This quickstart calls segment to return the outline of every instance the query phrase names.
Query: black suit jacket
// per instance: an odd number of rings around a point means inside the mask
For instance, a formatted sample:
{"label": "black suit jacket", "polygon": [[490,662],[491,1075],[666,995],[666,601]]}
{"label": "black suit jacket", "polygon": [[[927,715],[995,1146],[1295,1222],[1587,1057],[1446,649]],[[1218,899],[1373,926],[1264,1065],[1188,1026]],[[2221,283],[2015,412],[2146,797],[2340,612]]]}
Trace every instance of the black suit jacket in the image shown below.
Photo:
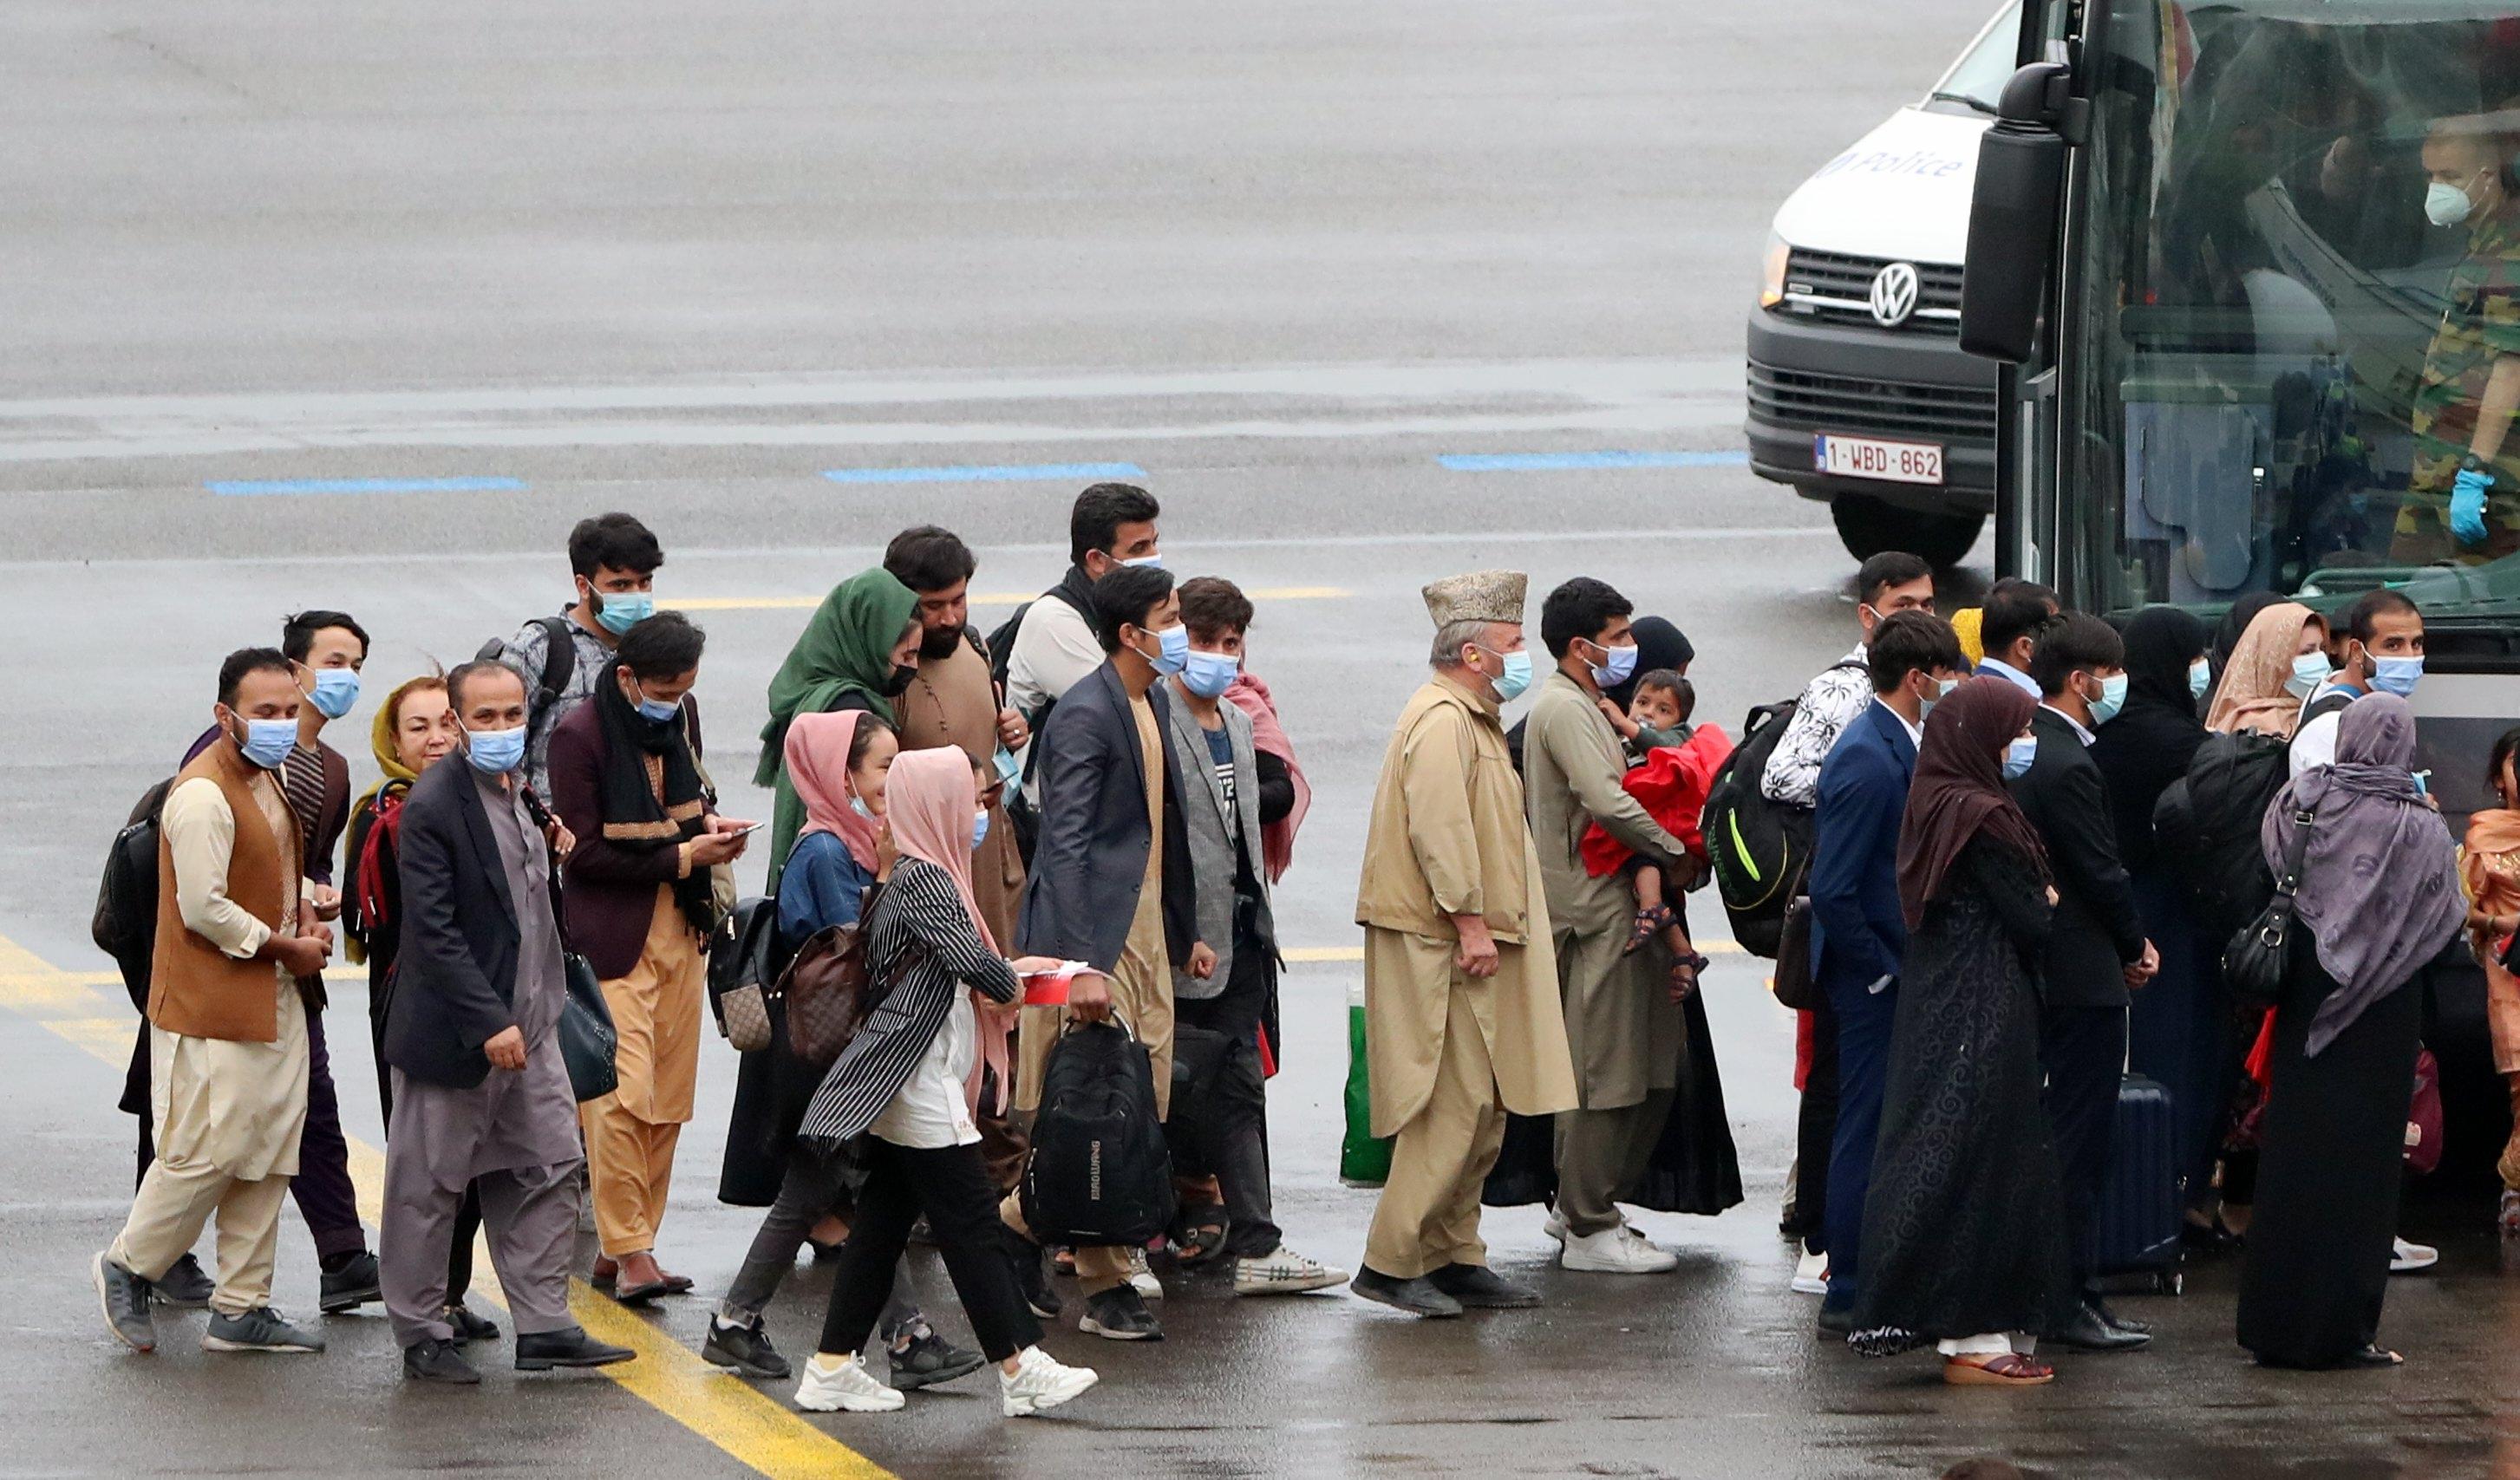
{"label": "black suit jacket", "polygon": [[2046,843],[2059,900],[2043,965],[2044,1002],[2056,1007],[2125,1007],[2130,1000],[2122,969],[2141,958],[2145,934],[2118,847],[2103,779],[2071,722],[2043,705],[2032,720],[2038,754],[2029,772],[2009,785],[2013,795]]}
{"label": "black suit jacket", "polygon": [[[512,1007],[520,942],[519,926],[494,834],[470,765],[458,752],[423,774],[404,802],[399,837],[399,872],[402,907],[401,942],[383,1044],[385,1061],[416,1079],[462,1089],[481,1084],[491,1068],[481,1046],[515,1022]],[[553,919],[561,919],[560,868],[551,868]]]}
{"label": "black suit jacket", "polygon": [[[1145,755],[1126,691],[1109,661],[1072,688],[1052,711],[1039,739],[1040,833],[1023,898],[1018,931],[1021,952],[1082,962],[1106,974],[1117,966],[1135,915],[1153,840],[1148,808]],[[1162,907],[1170,964],[1183,966],[1196,938],[1195,892],[1180,782],[1169,744],[1169,699],[1160,683],[1148,695],[1154,711],[1164,802]]]}

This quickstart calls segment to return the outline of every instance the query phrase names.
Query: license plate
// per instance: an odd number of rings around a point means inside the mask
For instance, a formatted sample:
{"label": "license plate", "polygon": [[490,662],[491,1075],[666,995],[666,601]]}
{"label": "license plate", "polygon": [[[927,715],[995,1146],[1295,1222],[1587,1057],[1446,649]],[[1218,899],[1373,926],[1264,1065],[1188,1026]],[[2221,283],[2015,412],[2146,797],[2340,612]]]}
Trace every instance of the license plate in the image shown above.
{"label": "license plate", "polygon": [[1944,447],[1934,444],[1816,433],[1814,454],[1816,471],[1834,475],[1921,484],[1941,485],[1944,481]]}

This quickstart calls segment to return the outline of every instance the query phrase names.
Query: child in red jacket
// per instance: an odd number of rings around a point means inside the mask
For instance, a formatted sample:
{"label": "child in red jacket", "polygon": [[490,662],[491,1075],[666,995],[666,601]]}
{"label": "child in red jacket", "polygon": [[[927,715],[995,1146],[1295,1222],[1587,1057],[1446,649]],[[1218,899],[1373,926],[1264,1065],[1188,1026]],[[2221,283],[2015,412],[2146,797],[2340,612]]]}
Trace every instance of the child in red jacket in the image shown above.
{"label": "child in red jacket", "polygon": [[[1633,763],[1622,786],[1648,810],[1658,824],[1684,843],[1694,866],[1683,887],[1702,876],[1705,855],[1700,820],[1712,778],[1733,746],[1720,727],[1691,727],[1695,696],[1689,681],[1669,669],[1649,670],[1637,681],[1630,710],[1623,713],[1608,699],[1600,700],[1603,712],[1623,737]],[[1638,911],[1627,949],[1631,953],[1665,931],[1676,953],[1683,947],[1662,867],[1640,858],[1596,823],[1589,829],[1580,848],[1588,873],[1596,878],[1626,872],[1636,895]]]}

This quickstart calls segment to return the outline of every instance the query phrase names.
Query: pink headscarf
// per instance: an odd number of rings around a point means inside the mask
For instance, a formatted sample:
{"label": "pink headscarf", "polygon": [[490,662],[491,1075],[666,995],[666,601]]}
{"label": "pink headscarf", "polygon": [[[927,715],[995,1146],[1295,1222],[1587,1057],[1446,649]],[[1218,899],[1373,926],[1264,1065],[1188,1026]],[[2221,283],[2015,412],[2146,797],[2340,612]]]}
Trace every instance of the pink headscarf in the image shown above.
{"label": "pink headscarf", "polygon": [[[897,850],[904,859],[917,858],[942,869],[953,879],[974,930],[991,952],[999,949],[976,901],[973,889],[971,830],[978,807],[976,786],[968,755],[957,745],[904,752],[894,763],[886,787],[886,815]],[[971,995],[978,1025],[979,1052],[966,1085],[967,1101],[977,1115],[984,1072],[994,1072],[1002,1105],[1012,1080],[1008,1037],[1018,1016],[1017,1006],[993,1004],[974,991]]]}
{"label": "pink headscarf", "polygon": [[798,836],[827,831],[838,837],[861,868],[871,873],[877,868],[877,823],[859,814],[851,803],[854,793],[849,782],[848,759],[864,711],[854,710],[797,715],[789,726],[784,741],[785,767],[793,788],[804,807],[807,819]]}
{"label": "pink headscarf", "polygon": [[1253,725],[1256,749],[1276,756],[1286,765],[1294,789],[1294,804],[1285,818],[1263,826],[1263,868],[1272,884],[1280,880],[1290,863],[1296,834],[1308,811],[1313,792],[1278,716],[1274,698],[1266,684],[1246,670],[1238,675],[1224,695],[1249,717]]}

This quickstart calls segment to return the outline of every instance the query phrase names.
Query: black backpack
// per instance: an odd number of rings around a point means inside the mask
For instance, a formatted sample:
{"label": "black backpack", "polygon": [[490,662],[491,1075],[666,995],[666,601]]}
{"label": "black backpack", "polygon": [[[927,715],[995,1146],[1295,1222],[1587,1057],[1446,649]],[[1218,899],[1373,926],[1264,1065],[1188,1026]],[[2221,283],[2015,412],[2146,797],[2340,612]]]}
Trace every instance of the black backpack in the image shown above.
{"label": "black backpack", "polygon": [[[546,653],[536,693],[530,695],[529,715],[541,715],[564,693],[575,667],[575,651],[570,620],[562,616],[548,616],[535,619],[546,635]],[[475,652],[475,661],[500,661],[507,648],[506,640],[494,637],[483,644]]]}
{"label": "black backpack", "polygon": [[2265,813],[2290,778],[2289,744],[2276,737],[2241,732],[2209,735],[2194,754],[2185,775],[2169,785],[2156,803],[2152,823],[2159,854],[2173,862],[2206,938],[2219,942],[2255,919],[2273,894],[2273,876],[2264,858],[2261,831]]}
{"label": "black backpack", "polygon": [[[1788,904],[1801,891],[1814,832],[1813,809],[1773,801],[1761,789],[1770,759],[1799,707],[1799,695],[1792,699],[1752,709],[1744,721],[1743,739],[1712,779],[1701,824],[1713,879],[1736,941],[1750,954],[1775,960],[1778,955]],[[1832,665],[1832,670],[1862,666],[1851,661]]]}
{"label": "black backpack", "polygon": [[1044,1074],[1043,1091],[1019,1186],[1020,1209],[1035,1242],[1080,1246],[1138,1246],[1169,1230],[1176,1213],[1176,1198],[1164,1130],[1157,1116],[1149,1053],[1124,1029],[1111,1023],[1073,1022],[1051,1052]]}
{"label": "black backpack", "polygon": [[152,981],[152,964],[159,900],[158,861],[161,809],[173,781],[170,776],[146,790],[110,845],[91,922],[93,943],[114,959],[134,1007],[145,1013]]}
{"label": "black backpack", "polygon": [[1034,603],[1027,601],[1017,606],[1012,616],[988,634],[984,643],[992,680],[1003,698],[1010,681],[1009,672],[1012,651],[1024,620]]}

